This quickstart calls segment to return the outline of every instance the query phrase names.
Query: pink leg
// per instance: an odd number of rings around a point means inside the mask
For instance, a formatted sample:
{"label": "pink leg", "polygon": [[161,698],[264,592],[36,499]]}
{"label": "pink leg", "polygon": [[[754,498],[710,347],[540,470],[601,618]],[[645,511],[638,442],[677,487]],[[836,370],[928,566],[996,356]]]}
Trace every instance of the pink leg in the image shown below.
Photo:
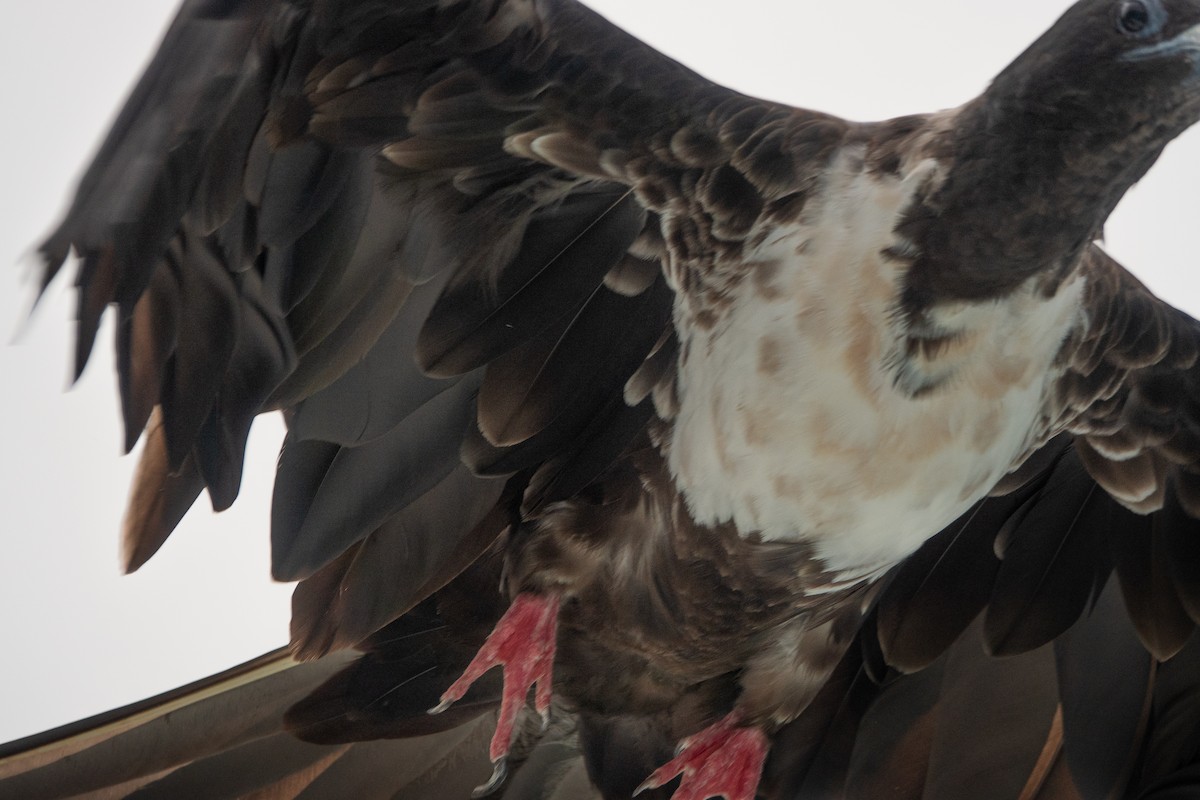
{"label": "pink leg", "polygon": [[491,741],[489,755],[497,769],[490,781],[476,790],[476,796],[482,796],[499,787],[505,775],[504,759],[511,746],[515,721],[520,708],[524,705],[530,688],[536,684],[535,709],[548,721],[551,696],[551,676],[555,650],[559,598],[555,595],[539,595],[524,593],[518,595],[459,679],[442,694],[439,705],[431,710],[431,714],[440,713],[462,697],[475,681],[494,666],[502,665],[504,669],[502,700],[497,728]]}
{"label": "pink leg", "polygon": [[769,744],[765,734],[757,727],[741,727],[739,713],[735,711],[714,724],[681,742],[677,756],[654,772],[636,791],[664,786],[679,774],[683,779],[671,800],[703,800],[714,797],[723,797],[727,800],[754,800]]}

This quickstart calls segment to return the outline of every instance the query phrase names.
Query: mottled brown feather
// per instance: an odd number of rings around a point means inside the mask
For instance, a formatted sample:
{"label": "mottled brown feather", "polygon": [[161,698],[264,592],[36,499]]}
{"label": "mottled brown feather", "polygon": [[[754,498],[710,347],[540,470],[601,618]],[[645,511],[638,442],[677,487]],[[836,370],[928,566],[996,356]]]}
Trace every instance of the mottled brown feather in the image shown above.
{"label": "mottled brown feather", "polygon": [[[742,701],[749,720],[774,732],[794,718],[801,754],[776,784],[820,793],[880,786],[877,770],[899,751],[914,760],[902,773],[911,792],[963,794],[976,763],[998,771],[989,792],[1031,785],[1054,707],[1042,644],[1088,610],[1113,560],[1137,632],[1159,658],[1188,650],[1200,584],[1188,532],[1200,508],[1200,328],[1156,299],[1090,242],[1121,193],[1144,172],[1183,118],[1079,101],[1073,59],[1098,52],[1091,27],[1074,38],[1044,37],[982,97],[957,111],[866,126],[743,96],[707,81],[569,0],[431,0],[300,3],[187,1],[81,185],[67,217],[43,247],[47,283],[72,249],[80,253],[77,371],[85,364],[105,308],[120,307],[120,381],[129,443],[149,425],[125,537],[131,569],[158,548],[204,484],[219,507],[235,498],[246,431],[255,413],[281,407],[294,424],[280,461],[272,528],[277,575],[308,578],[296,592],[295,649],[306,657],[364,642],[370,656],[288,719],[328,741],[454,726],[452,717],[431,722],[420,707],[444,688],[420,669],[391,673],[417,682],[389,717],[389,658],[417,668],[430,653],[406,650],[403,630],[426,611],[467,617],[470,634],[439,639],[432,659],[446,680],[504,605],[493,589],[503,560],[506,589],[564,593],[556,682],[596,736],[589,752],[619,793],[632,789],[630,746],[657,752]],[[934,540],[897,573],[860,631],[878,588],[829,574],[808,543],[768,543],[727,523],[697,524],[666,463],[671,420],[681,405],[675,367],[688,345],[672,322],[714,331],[741,281],[763,296],[778,291],[760,263],[750,275],[743,260],[779,224],[801,223],[837,156],[888,182],[922,159],[938,159],[948,174],[918,186],[888,257],[906,268],[895,320],[919,325],[940,302],[1002,299],[1034,277],[1047,296],[1076,276],[1086,281],[1082,320],[1062,347],[1056,380],[1028,448],[1065,431],[1078,436],[1070,502],[1042,514],[1056,485],[1020,464],[977,513]],[[347,785],[384,793],[398,750],[379,744],[311,761],[281,757],[272,738],[163,778],[164,793],[256,755],[309,797],[345,796]],[[1146,141],[1128,160],[1062,153],[1131,123]],[[995,721],[998,762],[958,758],[979,710]],[[1121,532],[1095,535],[1092,478],[1130,510]],[[964,630],[986,604],[988,644],[1023,654],[1011,669],[986,661]],[[1057,31],[1073,26],[1110,11],[1096,1],[1075,6]],[[857,738],[860,726],[890,717],[908,734]],[[1180,754],[1153,748],[1147,776],[1169,775]],[[1168,729],[1195,704],[1160,696]],[[949,339],[930,335],[915,350],[935,361]],[[465,378],[432,386],[416,368]],[[377,413],[369,399],[387,394],[407,399]],[[340,396],[367,394],[336,423]],[[909,669],[937,664],[924,675],[897,677],[884,662]],[[759,350],[763,370],[780,371],[779,352]],[[415,365],[368,375],[385,358]],[[466,469],[512,476],[488,483]]]}

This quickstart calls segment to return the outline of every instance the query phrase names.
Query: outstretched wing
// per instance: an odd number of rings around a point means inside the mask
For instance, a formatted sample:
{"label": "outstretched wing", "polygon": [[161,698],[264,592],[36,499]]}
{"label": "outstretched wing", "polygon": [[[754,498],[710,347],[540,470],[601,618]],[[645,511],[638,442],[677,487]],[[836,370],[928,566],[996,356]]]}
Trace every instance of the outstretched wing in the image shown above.
{"label": "outstretched wing", "polygon": [[1088,470],[1104,488],[1125,505],[1136,511],[1158,511],[1165,503],[1169,486],[1188,513],[1200,517],[1200,410],[1195,401],[1200,383],[1200,323],[1160,300],[1103,251],[1094,247],[1086,264],[1085,329],[1064,348],[1066,372],[1058,383],[1055,401],[1064,426],[1078,437],[1076,446]]}
{"label": "outstretched wing", "polygon": [[281,408],[290,425],[276,481],[272,534],[274,575],[305,580],[296,594],[295,642],[306,655],[358,642],[444,583],[491,544],[522,506],[527,511],[581,490],[612,461],[655,412],[670,413],[674,352],[666,243],[733,253],[755,219],[789,203],[845,128],[842,122],[741,96],[707,81],[635,40],[572,0],[429,0],[302,3],[262,0],[227,3],[187,0],[80,186],[67,218],[43,245],[48,283],[72,251],[80,258],[77,368],[87,361],[102,313],[117,307],[119,380],[128,445],[147,436],[125,530],[126,566],[134,570],[154,553],[203,490],[221,510],[237,497],[246,436],[255,414]]}
{"label": "outstretched wing", "polygon": [[1086,329],[1065,348],[1066,372],[1058,383],[1056,400],[1066,429],[1075,434],[1074,447],[1083,466],[1101,487],[1125,507],[1149,516],[1132,525],[1140,534],[1113,545],[1113,557],[1132,616],[1155,653],[1165,657],[1181,648],[1200,617],[1200,398],[1200,323],[1160,300],[1111,258],[1094,246],[1087,264]]}
{"label": "outstretched wing", "polygon": [[1085,263],[1084,323],[1062,349],[1061,374],[1048,399],[1045,429],[1064,432],[1049,442],[998,487],[995,494],[930,541],[899,568],[880,598],[878,618],[881,644],[890,663],[907,670],[923,668],[951,644],[980,612],[986,610],[985,639],[990,651],[1003,655],[1026,652],[1055,640],[1089,612],[1114,572],[1136,631],[1150,652],[1165,661],[1183,648],[1200,620],[1200,404],[1200,323],[1158,299],[1097,246],[1092,248]]}
{"label": "outstretched wing", "polygon": [[[1060,640],[1006,660],[988,658],[979,649],[983,625],[977,622],[926,669],[911,675],[887,670],[874,647],[873,616],[808,710],[778,733],[761,787],[764,798],[918,797],[935,786],[939,796],[1042,800],[1127,796],[1158,798],[1193,797],[1200,782],[1194,733],[1200,717],[1196,688],[1200,641],[1192,641],[1167,664],[1156,663],[1138,643],[1115,586],[1108,586],[1085,621]],[[158,698],[0,747],[0,796],[36,800],[71,796],[340,798],[347,795],[407,798],[463,797],[491,772],[485,753],[497,694],[472,690],[471,702],[446,715],[431,717],[422,711],[443,686],[444,672],[470,657],[471,646],[456,637],[482,636],[488,622],[476,623],[473,635],[425,604],[378,635],[356,663],[343,652],[298,665],[284,650]],[[577,716],[557,708],[549,730],[531,713],[506,783],[495,796],[508,800],[627,796],[670,745],[658,717]],[[482,597],[477,587],[461,587],[460,600]],[[285,730],[289,726],[310,741],[299,741]]]}
{"label": "outstretched wing", "polygon": [[[364,742],[316,743],[300,741],[284,729],[284,711],[351,660],[341,653],[299,665],[284,651],[276,651],[246,664],[166,694],[0,747],[0,797],[36,800],[71,797],[203,798],[286,797],[327,798],[355,797],[464,798],[492,772],[487,757],[487,740],[495,723],[495,713],[478,712],[468,720],[430,729],[407,738]],[[588,781],[571,716],[560,714],[554,727],[538,735],[514,762],[509,783],[498,797],[514,800],[581,800],[598,797]]]}

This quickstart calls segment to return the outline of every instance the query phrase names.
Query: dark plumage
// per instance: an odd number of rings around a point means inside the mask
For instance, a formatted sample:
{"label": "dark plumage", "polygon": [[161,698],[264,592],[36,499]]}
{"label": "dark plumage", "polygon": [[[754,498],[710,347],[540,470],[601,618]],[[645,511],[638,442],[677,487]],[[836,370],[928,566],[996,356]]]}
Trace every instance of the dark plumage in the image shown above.
{"label": "dark plumage", "polygon": [[[457,731],[499,699],[492,675],[439,718],[425,717],[504,611],[503,598],[560,603],[554,682],[580,731],[543,742],[579,748],[602,794],[626,797],[678,742],[704,729],[747,758],[745,769],[684,779],[679,797],[724,793],[750,800],[767,741],[776,740],[763,791],[958,796],[984,776],[995,797],[1071,796],[1186,784],[1194,765],[1176,733],[1195,715],[1184,678],[1197,614],[1200,421],[1195,400],[1200,324],[1156,299],[1094,243],[1112,207],[1171,139],[1200,118],[1200,4],[1183,0],[1083,0],[972,101],[955,110],[863,124],[738,95],[659,55],[570,0],[209,4],[188,0],[167,40],[208,40],[203,59],[161,53],[103,146],[63,224],[43,245],[48,281],[72,249],[80,255],[79,365],[86,361],[102,310],[117,307],[120,383],[129,443],[149,421],[149,441],[125,536],[130,568],[150,557],[203,487],[220,509],[236,497],[247,430],[255,414],[281,409],[291,424],[278,467],[272,533],[274,575],[296,580],[293,652],[310,659],[353,645],[367,654],[288,711],[281,724],[322,745]],[[1123,687],[1109,737],[1089,737],[1088,710],[1105,692],[1104,646],[1119,648]],[[237,791],[305,773],[321,754],[286,751],[272,774],[249,778]],[[989,747],[962,751],[972,725],[991,731]],[[157,787],[179,790],[184,770]]]}

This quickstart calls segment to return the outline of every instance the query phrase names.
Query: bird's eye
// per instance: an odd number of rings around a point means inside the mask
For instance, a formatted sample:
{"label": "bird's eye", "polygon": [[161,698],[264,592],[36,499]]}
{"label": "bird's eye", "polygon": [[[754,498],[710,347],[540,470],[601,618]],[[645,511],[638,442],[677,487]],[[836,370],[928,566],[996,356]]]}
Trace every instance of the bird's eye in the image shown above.
{"label": "bird's eye", "polygon": [[1131,34],[1137,34],[1142,32],[1151,24],[1150,13],[1143,2],[1139,0],[1127,0],[1120,5],[1118,16],[1118,25],[1123,32]]}
{"label": "bird's eye", "polygon": [[1137,36],[1142,36],[1153,33],[1152,29],[1157,27],[1154,11],[1141,0],[1125,0],[1118,6],[1117,24],[1120,31],[1128,35]]}

